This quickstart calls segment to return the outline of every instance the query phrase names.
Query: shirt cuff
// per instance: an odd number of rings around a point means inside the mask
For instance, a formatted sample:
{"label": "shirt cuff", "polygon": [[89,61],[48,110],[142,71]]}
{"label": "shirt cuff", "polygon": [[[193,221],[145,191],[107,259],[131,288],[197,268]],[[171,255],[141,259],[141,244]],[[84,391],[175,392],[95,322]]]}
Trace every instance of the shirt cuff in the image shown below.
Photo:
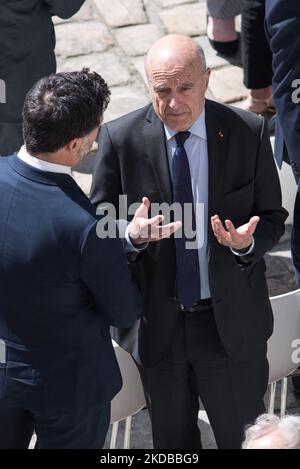
{"label": "shirt cuff", "polygon": [[149,243],[147,242],[139,245],[138,247],[134,246],[131,240],[129,235],[129,231],[131,226],[131,223],[129,223],[126,229],[125,234],[126,246],[129,252],[141,252],[148,247]]}
{"label": "shirt cuff", "polygon": [[253,237],[252,243],[248,251],[244,252],[243,252],[230,248],[231,252],[235,255],[241,257],[246,256],[250,254],[254,251],[255,245],[255,241]]}

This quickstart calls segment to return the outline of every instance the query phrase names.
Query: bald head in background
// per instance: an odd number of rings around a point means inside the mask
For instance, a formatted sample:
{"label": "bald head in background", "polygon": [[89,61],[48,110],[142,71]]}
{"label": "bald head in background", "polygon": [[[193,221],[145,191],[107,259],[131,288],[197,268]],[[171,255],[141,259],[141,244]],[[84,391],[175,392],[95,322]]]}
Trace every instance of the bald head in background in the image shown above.
{"label": "bald head in background", "polygon": [[204,109],[205,99],[205,94],[208,86],[210,74],[210,69],[206,69],[206,61],[202,47],[189,37],[183,35],[173,34],[165,36],[154,43],[147,55],[146,60],[146,72],[148,80],[150,93],[154,109],[159,118],[171,129],[177,132],[188,130],[198,118]]}

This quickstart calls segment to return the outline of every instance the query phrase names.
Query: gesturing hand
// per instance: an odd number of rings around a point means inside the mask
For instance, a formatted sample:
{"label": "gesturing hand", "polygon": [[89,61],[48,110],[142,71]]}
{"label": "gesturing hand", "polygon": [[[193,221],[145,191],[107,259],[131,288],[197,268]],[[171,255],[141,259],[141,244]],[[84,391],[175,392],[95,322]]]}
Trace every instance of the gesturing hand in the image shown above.
{"label": "gesturing hand", "polygon": [[212,229],[216,238],[221,245],[227,246],[235,250],[240,250],[251,246],[253,239],[253,235],[260,220],[259,216],[255,216],[250,219],[249,222],[241,226],[236,229],[233,224],[230,220],[226,220],[225,223],[227,230],[224,227],[218,215],[216,215],[211,218]]}
{"label": "gesturing hand", "polygon": [[148,242],[159,241],[164,238],[168,238],[174,233],[182,226],[182,222],[175,222],[164,225],[165,226],[159,225],[163,222],[164,218],[162,215],[159,215],[150,219],[148,218],[148,214],[150,206],[150,202],[148,198],[144,197],[142,203],[135,213],[135,214],[130,226],[129,235],[132,242],[136,246]]}

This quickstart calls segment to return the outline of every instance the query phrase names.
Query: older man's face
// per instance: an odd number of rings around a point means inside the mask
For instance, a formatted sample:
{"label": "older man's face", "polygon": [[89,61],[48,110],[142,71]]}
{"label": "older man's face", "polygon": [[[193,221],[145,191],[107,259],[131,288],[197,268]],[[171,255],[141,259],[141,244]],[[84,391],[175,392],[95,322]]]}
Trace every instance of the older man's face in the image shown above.
{"label": "older man's face", "polygon": [[158,116],[165,124],[176,132],[185,131],[190,128],[202,112],[204,107],[205,99],[205,93],[207,89],[209,80],[210,70],[202,71],[199,64],[180,64],[170,65],[165,64],[159,65],[152,65],[148,73],[150,93],[154,109]]}

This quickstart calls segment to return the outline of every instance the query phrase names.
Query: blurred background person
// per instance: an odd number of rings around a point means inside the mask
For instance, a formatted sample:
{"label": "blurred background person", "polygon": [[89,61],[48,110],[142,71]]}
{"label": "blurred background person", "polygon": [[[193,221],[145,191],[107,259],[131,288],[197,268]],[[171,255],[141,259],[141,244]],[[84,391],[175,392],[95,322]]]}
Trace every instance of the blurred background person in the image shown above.
{"label": "blurred background person", "polygon": [[264,414],[256,419],[255,424],[246,428],[245,435],[245,439],[242,446],[242,449],[300,449],[300,417],[298,416],[287,415],[281,418],[275,415],[269,414]]}
{"label": "blurred background person", "polygon": [[239,46],[239,39],[235,27],[235,17],[241,13],[241,0],[207,0],[207,10],[208,14],[207,23],[207,35],[210,43],[213,48],[222,55],[231,56],[237,53]]}
{"label": "blurred background person", "polygon": [[55,34],[51,16],[56,15],[64,19],[69,18],[79,10],[85,0],[9,0],[0,0],[0,79],[4,80],[6,87],[6,102],[0,105],[0,155],[5,156],[18,150],[23,143],[22,130],[22,109],[26,94],[37,80],[56,71],[56,61],[54,52],[55,44]]}
{"label": "blurred background person", "polygon": [[243,107],[245,109],[258,114],[269,112],[275,112],[272,91],[272,53],[265,32],[265,0],[242,0],[242,58],[244,74],[244,84],[249,90],[249,95]]}
{"label": "blurred background person", "polygon": [[[287,2],[283,0],[266,0],[266,31],[272,53],[273,75],[273,92],[277,112],[276,121],[275,158],[280,168],[283,161],[289,161],[293,170],[297,183],[299,183],[300,175],[300,66],[299,58],[300,46],[300,2]],[[300,196],[299,185],[295,202],[292,241],[292,253],[298,287],[300,287]],[[300,377],[293,377],[294,395],[300,398]]]}

